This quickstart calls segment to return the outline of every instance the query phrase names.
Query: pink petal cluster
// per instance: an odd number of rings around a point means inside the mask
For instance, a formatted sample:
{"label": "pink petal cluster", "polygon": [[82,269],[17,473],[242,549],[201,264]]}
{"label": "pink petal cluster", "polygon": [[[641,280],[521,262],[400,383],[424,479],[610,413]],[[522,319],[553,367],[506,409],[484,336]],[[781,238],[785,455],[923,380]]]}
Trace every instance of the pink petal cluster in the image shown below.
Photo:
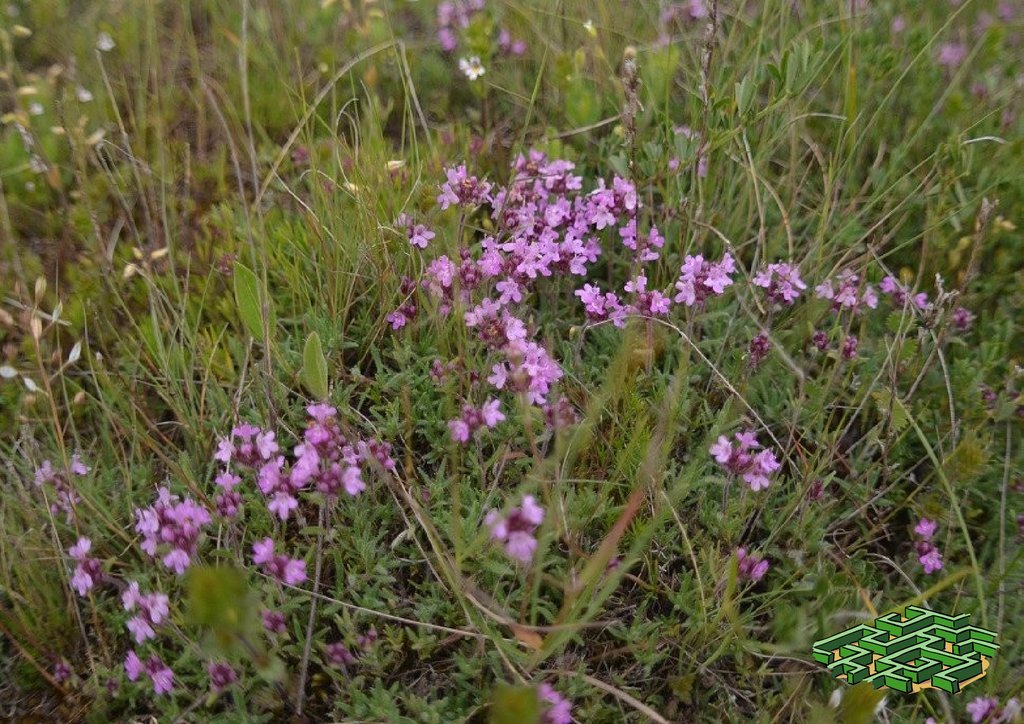
{"label": "pink petal cluster", "polygon": [[978,724],[982,722],[989,722],[993,724],[1001,724],[1019,721],[1022,710],[1021,702],[1016,697],[1008,699],[1004,705],[1000,708],[998,699],[994,697],[985,697],[979,696],[967,704],[965,708],[971,719],[972,724]]}
{"label": "pink petal cluster", "polygon": [[526,53],[527,46],[524,40],[513,37],[507,28],[502,28],[499,32],[497,42],[499,51],[505,55],[522,56]]}
{"label": "pink petal cluster", "polygon": [[220,440],[214,459],[227,465],[234,463],[251,468],[255,468],[273,458],[279,448],[273,431],[267,431],[248,423],[244,423],[233,428],[230,436]]}
{"label": "pink petal cluster", "polygon": [[688,307],[702,307],[708,297],[722,295],[726,288],[734,283],[731,275],[736,272],[735,259],[727,252],[719,262],[711,262],[704,259],[702,255],[687,255],[682,265],[679,277],[675,284],[677,293],[673,300]]}
{"label": "pink petal cluster", "polygon": [[748,554],[746,547],[741,547],[736,549],[736,555],[738,563],[738,574],[740,579],[755,582],[761,580],[771,566],[768,560],[759,556]]}
{"label": "pink petal cluster", "polygon": [[767,487],[770,481],[769,476],[781,467],[774,454],[770,449],[762,449],[753,431],[745,431],[734,434],[736,442],[732,443],[727,436],[720,436],[710,450],[717,463],[734,475],[741,476],[750,486],[752,490],[757,491]]}
{"label": "pink petal cluster", "polygon": [[264,573],[280,581],[293,586],[297,585],[306,580],[306,564],[304,560],[298,559],[292,559],[285,555],[274,553],[274,541],[269,537],[254,544],[253,549],[253,562],[261,567]]}
{"label": "pink petal cluster", "polygon": [[972,327],[976,317],[971,311],[963,307],[956,307],[951,314],[951,320],[955,329],[960,332],[968,332]]}
{"label": "pink petal cluster", "polygon": [[212,690],[219,692],[224,690],[237,680],[237,674],[233,668],[227,662],[212,662],[207,666],[207,670],[210,680]]}
{"label": "pink petal cluster", "polygon": [[545,517],[545,510],[538,505],[534,497],[530,495],[525,495],[519,507],[512,508],[505,516],[496,510],[491,510],[485,518],[484,523],[490,530],[491,537],[505,546],[506,553],[512,558],[524,563],[531,561],[537,546],[536,531]]}
{"label": "pink petal cluster", "polygon": [[927,293],[922,292],[915,295],[891,275],[886,275],[879,284],[879,289],[885,294],[889,295],[895,306],[902,307],[906,305],[909,298],[918,310],[925,311],[931,310],[932,306]]}
{"label": "pink petal cluster", "polygon": [[84,476],[91,470],[81,462],[78,453],[72,455],[68,472],[57,471],[49,460],[45,460],[35,471],[35,484],[39,487],[50,484],[53,488],[53,494],[51,499],[50,510],[52,514],[57,515],[63,513],[67,522],[71,522],[74,516],[74,509],[80,499],[72,486],[73,476]]}
{"label": "pink petal cluster", "polygon": [[937,522],[923,517],[914,528],[914,532],[919,537],[915,545],[919,562],[922,566],[926,575],[930,575],[944,568],[942,554],[931,541],[937,529]]}
{"label": "pink petal cluster", "polygon": [[465,164],[446,169],[446,182],[440,185],[441,194],[437,198],[437,202],[443,211],[453,205],[463,207],[475,207],[490,201],[491,184],[468,174]]}
{"label": "pink petal cluster", "polygon": [[754,285],[764,288],[769,301],[780,304],[792,305],[807,286],[800,276],[798,267],[789,263],[774,263],[768,265],[754,276],[752,281]]}
{"label": "pink petal cluster", "polygon": [[423,224],[415,223],[409,215],[402,213],[395,222],[397,226],[403,228],[411,245],[422,250],[427,248],[429,241],[436,237],[435,233]]}
{"label": "pink petal cluster", "polygon": [[476,408],[471,405],[465,405],[460,418],[447,422],[452,440],[459,443],[467,443],[472,435],[480,428],[492,428],[505,419],[505,415],[500,410],[500,401],[492,398],[483,404],[480,408]]}
{"label": "pink petal cluster", "polygon": [[151,557],[156,557],[159,551],[164,551],[161,561],[168,568],[181,575],[190,564],[203,528],[212,521],[208,510],[189,498],[181,500],[165,487],[160,487],[157,500],[152,506],[134,511],[137,519],[135,530],[143,536],[141,549]]}
{"label": "pink petal cluster", "polygon": [[365,489],[360,463],[362,462],[357,443],[353,445],[342,432],[338,423],[336,408],[323,403],[310,405],[307,409],[310,419],[302,442],[294,448],[295,461],[288,479],[293,490],[312,482],[318,491],[329,497],[336,497],[343,489],[348,496],[356,496]]}
{"label": "pink petal cluster", "polygon": [[538,691],[539,696],[545,708],[540,721],[544,724],[572,724],[572,704],[549,684],[545,682],[540,684]]}
{"label": "pink petal cluster", "polygon": [[833,311],[850,310],[857,314],[865,308],[873,309],[877,307],[878,301],[877,294],[871,284],[865,284],[862,291],[859,275],[849,270],[843,270],[835,278],[824,281],[815,288],[815,293],[817,297],[831,302]]}
{"label": "pink petal cluster", "polygon": [[399,292],[403,298],[402,304],[396,309],[387,315],[386,319],[394,331],[396,331],[404,327],[417,316],[418,310],[415,297],[416,283],[411,279],[407,277],[403,277],[399,288]]}
{"label": "pink petal cluster", "polygon": [[80,537],[75,544],[68,551],[69,556],[77,562],[70,582],[71,586],[83,597],[95,586],[101,575],[101,566],[100,561],[88,555],[92,544],[91,540],[86,537]]}
{"label": "pink petal cluster", "polygon": [[165,665],[159,657],[155,655],[151,656],[146,662],[142,662],[135,650],[130,650],[125,658],[124,667],[129,681],[136,681],[144,672],[151,680],[155,693],[158,695],[170,692],[173,688],[173,671]]}
{"label": "pink petal cluster", "polygon": [[437,6],[437,38],[443,52],[452,52],[458,47],[458,30],[467,28],[473,17],[485,7],[485,0],[446,0]]}
{"label": "pink petal cluster", "polygon": [[158,592],[141,594],[139,584],[133,581],[129,583],[121,598],[124,610],[130,612],[139,611],[127,623],[127,627],[137,643],[141,643],[156,636],[154,627],[158,626],[169,617],[169,600],[167,596]]}

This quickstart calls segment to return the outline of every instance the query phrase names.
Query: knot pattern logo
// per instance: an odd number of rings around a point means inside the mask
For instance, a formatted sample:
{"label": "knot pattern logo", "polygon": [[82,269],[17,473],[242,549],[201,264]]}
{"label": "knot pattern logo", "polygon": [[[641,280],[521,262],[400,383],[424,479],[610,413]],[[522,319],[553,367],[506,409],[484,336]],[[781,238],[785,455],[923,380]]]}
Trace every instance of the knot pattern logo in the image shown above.
{"label": "knot pattern logo", "polygon": [[970,614],[949,616],[915,606],[908,606],[903,613],[893,612],[878,618],[871,624],[859,625],[814,643],[813,656],[816,661],[827,666],[834,676],[854,685],[867,680],[875,689],[884,687],[903,692],[911,692],[934,687],[955,695],[970,683],[984,676],[997,649],[997,633],[970,625]]}

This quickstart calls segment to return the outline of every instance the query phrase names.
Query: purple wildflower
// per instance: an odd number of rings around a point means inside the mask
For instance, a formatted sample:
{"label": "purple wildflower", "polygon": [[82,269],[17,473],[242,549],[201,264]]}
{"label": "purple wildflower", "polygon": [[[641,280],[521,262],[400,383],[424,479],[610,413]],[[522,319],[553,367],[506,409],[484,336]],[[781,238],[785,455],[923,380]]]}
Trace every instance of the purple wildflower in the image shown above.
{"label": "purple wildflower", "polygon": [[745,547],[736,548],[736,555],[738,563],[738,574],[741,580],[746,580],[756,582],[763,578],[770,566],[769,561],[759,556],[750,555]]}
{"label": "purple wildflower", "polygon": [[90,538],[80,537],[74,546],[68,550],[69,557],[77,561],[70,583],[72,587],[83,597],[94,587],[101,575],[101,566],[100,561],[88,555],[92,544]]}
{"label": "purple wildflower", "polygon": [[237,680],[237,674],[233,668],[226,662],[212,662],[208,665],[207,670],[213,690],[219,692],[224,690]]}
{"label": "purple wildflower", "polygon": [[298,559],[292,559],[285,555],[274,553],[274,541],[269,537],[254,544],[253,549],[253,562],[261,567],[264,573],[288,585],[296,586],[306,580],[306,564],[304,560]]}
{"label": "purple wildflower", "polygon": [[833,311],[838,312],[844,309],[849,309],[856,313],[861,312],[863,308],[876,309],[878,302],[878,297],[872,285],[866,284],[862,290],[860,289],[859,276],[850,270],[844,270],[833,279],[829,279],[818,285],[815,289],[815,293],[818,298],[829,300],[832,304]]}
{"label": "purple wildflower", "polygon": [[453,205],[466,207],[479,205],[490,200],[491,183],[481,181],[475,176],[468,176],[465,164],[446,169],[447,181],[441,185],[441,194],[436,198],[443,211]]}
{"label": "purple wildflower", "polygon": [[545,707],[541,720],[542,724],[569,724],[573,721],[571,702],[565,698],[550,685],[546,682],[539,685],[538,693],[542,703]]}
{"label": "purple wildflower", "polygon": [[160,487],[156,503],[148,508],[135,510],[137,521],[135,530],[144,537],[140,548],[150,556],[156,557],[160,549],[166,551],[161,560],[166,567],[181,575],[190,564],[203,528],[211,522],[210,512],[191,499],[180,500],[165,487]]}
{"label": "purple wildflower", "polygon": [[725,435],[720,436],[715,444],[711,446],[710,451],[717,463],[734,475],[741,476],[750,486],[752,490],[757,491],[767,487],[770,481],[768,476],[781,467],[774,454],[769,448],[753,452],[761,448],[753,431],[738,432],[733,436],[737,442],[733,445]]}
{"label": "purple wildflower", "polygon": [[727,252],[717,264],[707,261],[700,255],[686,257],[682,266],[680,276],[675,285],[678,292],[673,301],[681,303],[689,307],[701,307],[710,295],[721,295],[727,287],[734,283],[731,276],[736,270],[734,258]]}
{"label": "purple wildflower", "polygon": [[127,628],[131,632],[136,643],[141,643],[156,636],[154,627],[164,622],[169,616],[169,598],[165,595],[158,592],[141,594],[139,584],[132,580],[122,595],[122,604],[125,611],[132,612],[138,609],[138,613],[127,622]]}
{"label": "purple wildflower", "polygon": [[531,495],[525,495],[522,500],[521,505],[510,510],[504,517],[496,510],[492,510],[486,515],[484,523],[489,528],[492,539],[504,544],[506,552],[512,558],[524,563],[531,561],[537,546],[536,531],[545,518],[545,512]]}
{"label": "purple wildflower", "polygon": [[788,305],[792,305],[807,286],[800,277],[798,267],[788,263],[775,263],[769,265],[753,277],[753,284],[766,289],[766,295],[771,302]]}

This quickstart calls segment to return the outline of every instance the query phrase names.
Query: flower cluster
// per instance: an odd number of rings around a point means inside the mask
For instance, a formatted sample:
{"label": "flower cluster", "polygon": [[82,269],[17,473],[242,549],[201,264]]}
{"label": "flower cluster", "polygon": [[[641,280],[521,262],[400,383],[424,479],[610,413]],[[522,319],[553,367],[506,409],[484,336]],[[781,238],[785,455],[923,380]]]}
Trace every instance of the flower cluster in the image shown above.
{"label": "flower cluster", "polygon": [[768,570],[770,565],[767,559],[757,556],[748,553],[746,547],[738,547],[735,553],[738,564],[738,575],[741,580],[751,581],[756,582],[762,579]]}
{"label": "flower cluster", "polygon": [[214,691],[219,692],[224,690],[237,680],[237,674],[233,668],[227,662],[212,662],[207,666],[207,671],[210,679],[211,687]]}
{"label": "flower cluster", "polygon": [[767,487],[770,481],[769,476],[781,467],[774,454],[770,449],[761,449],[754,432],[750,430],[734,434],[736,442],[732,443],[727,436],[720,436],[710,450],[717,463],[733,475],[740,476],[749,484],[752,490],[757,491]]}
{"label": "flower cluster", "polygon": [[565,698],[547,682],[540,684],[538,692],[541,701],[545,708],[540,721],[544,724],[569,724],[573,721],[571,702]]}
{"label": "flower cluster", "polygon": [[165,665],[161,659],[156,655],[151,656],[146,662],[142,661],[134,650],[130,650],[124,662],[124,666],[128,679],[134,682],[144,673],[149,677],[153,685],[154,692],[158,695],[170,692],[173,687],[173,671]]}
{"label": "flower cluster", "polygon": [[350,496],[356,496],[366,488],[360,465],[362,461],[358,442],[354,445],[350,443],[342,432],[336,418],[337,409],[329,405],[321,403],[311,405],[306,409],[311,418],[304,434],[304,441],[293,448],[296,461],[288,478],[292,489],[299,489],[312,482],[317,490],[330,498],[336,497],[342,489]]}
{"label": "flower cluster", "polygon": [[913,530],[918,537],[916,548],[918,559],[924,570],[925,574],[930,575],[944,568],[942,553],[935,547],[931,541],[938,527],[936,522],[926,518],[922,518]]}
{"label": "flower cluster", "polygon": [[158,592],[141,594],[139,584],[132,580],[122,595],[121,599],[124,610],[130,612],[139,611],[127,623],[127,627],[138,644],[156,636],[154,627],[159,625],[166,620],[169,614],[169,600],[167,596]]}
{"label": "flower cluster", "polygon": [[458,31],[468,27],[474,15],[483,10],[485,6],[485,0],[446,0],[437,6],[437,38],[443,52],[452,52],[458,47]]}
{"label": "flower cluster", "polygon": [[102,574],[100,561],[88,555],[92,545],[91,539],[81,536],[73,547],[68,550],[68,555],[77,563],[70,582],[72,587],[83,597],[94,587]]}
{"label": "flower cluster", "polygon": [[886,275],[879,284],[879,290],[889,296],[895,306],[902,307],[906,305],[908,300],[912,300],[913,305],[919,310],[926,311],[932,308],[928,294],[924,292],[914,294],[891,275]]}
{"label": "flower cluster", "polygon": [[48,485],[53,487],[53,498],[50,504],[50,511],[55,515],[63,513],[68,523],[74,518],[74,507],[81,500],[72,487],[73,476],[85,476],[91,471],[81,460],[77,452],[71,458],[68,472],[57,471],[49,460],[45,460],[35,471],[35,483],[38,488]]}
{"label": "flower cluster", "polygon": [[534,497],[526,494],[519,506],[513,508],[504,516],[496,510],[491,510],[483,520],[490,530],[491,537],[504,545],[507,554],[512,558],[524,563],[531,561],[538,544],[535,533],[545,517],[545,510],[538,505]]}
{"label": "flower cluster", "polygon": [[460,418],[447,422],[452,440],[459,443],[464,443],[468,442],[472,434],[482,427],[492,428],[505,419],[505,415],[500,410],[500,401],[491,398],[478,409],[470,405],[465,405]]}
{"label": "flower cluster", "polygon": [[180,575],[188,568],[196,551],[197,542],[203,528],[212,521],[208,510],[188,497],[183,500],[171,494],[166,487],[160,487],[157,500],[151,507],[136,510],[137,523],[134,529],[144,537],[140,548],[150,556],[155,558],[160,550],[165,551],[161,560],[165,566]]}
{"label": "flower cluster", "polygon": [[765,289],[768,300],[773,303],[788,305],[792,305],[800,295],[807,287],[799,274],[799,270],[795,265],[788,263],[774,263],[768,265],[754,276],[752,280],[754,285]]}
{"label": "flower cluster", "polygon": [[474,207],[490,201],[491,184],[468,174],[465,163],[457,167],[446,169],[447,181],[440,187],[441,193],[436,199],[443,211],[453,205],[461,207]]}
{"label": "flower cluster", "polygon": [[306,564],[304,560],[298,559],[292,559],[285,555],[274,553],[274,541],[270,538],[266,538],[254,544],[253,549],[253,562],[261,567],[264,573],[288,585],[296,586],[306,580]]}
{"label": "flower cluster", "polygon": [[704,259],[702,255],[687,255],[682,266],[679,278],[674,285],[677,291],[674,301],[689,307],[702,307],[708,297],[722,295],[727,287],[733,284],[731,276],[736,270],[734,258],[727,252],[719,262],[711,262]]}
{"label": "flower cluster", "polygon": [[397,218],[396,225],[404,228],[407,237],[411,245],[421,250],[426,249],[430,241],[435,237],[435,233],[421,223],[415,223],[409,215],[403,213]]}
{"label": "flower cluster", "polygon": [[999,700],[994,697],[985,697],[979,696],[965,706],[966,713],[970,715],[972,724],[979,724],[986,722],[993,724],[1002,724],[1017,721],[1022,711],[1022,705],[1017,698],[1009,698],[1005,705],[1000,707]]}
{"label": "flower cluster", "polygon": [[866,284],[861,288],[859,275],[849,270],[843,270],[835,278],[825,280],[814,289],[817,297],[831,302],[833,311],[850,310],[854,313],[860,313],[865,308],[875,309],[878,304],[878,296],[872,284]]}
{"label": "flower cluster", "polygon": [[414,281],[407,277],[403,277],[399,290],[399,292],[403,297],[403,303],[396,309],[387,315],[386,319],[391,326],[393,330],[398,330],[404,327],[417,316],[418,309],[413,298],[413,294],[416,289],[416,285]]}

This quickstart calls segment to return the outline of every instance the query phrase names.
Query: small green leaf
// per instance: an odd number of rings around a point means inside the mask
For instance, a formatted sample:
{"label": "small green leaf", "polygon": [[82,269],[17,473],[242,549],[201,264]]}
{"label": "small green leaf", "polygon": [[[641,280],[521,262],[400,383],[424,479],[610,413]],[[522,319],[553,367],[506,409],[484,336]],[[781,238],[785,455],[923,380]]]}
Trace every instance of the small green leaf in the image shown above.
{"label": "small green leaf", "polygon": [[328,373],[327,362],[323,352],[320,337],[315,331],[308,336],[304,346],[302,375],[303,381],[310,393],[318,400],[325,400],[328,395]]}
{"label": "small green leaf", "polygon": [[493,724],[539,724],[541,713],[541,705],[539,696],[536,688],[532,687],[502,685],[496,688],[491,700],[489,721]]}
{"label": "small green leaf", "polygon": [[243,322],[252,336],[258,341],[264,342],[264,330],[262,312],[263,300],[267,299],[269,313],[269,299],[261,292],[262,284],[254,272],[244,265],[236,261],[233,270],[235,298],[239,313]]}

